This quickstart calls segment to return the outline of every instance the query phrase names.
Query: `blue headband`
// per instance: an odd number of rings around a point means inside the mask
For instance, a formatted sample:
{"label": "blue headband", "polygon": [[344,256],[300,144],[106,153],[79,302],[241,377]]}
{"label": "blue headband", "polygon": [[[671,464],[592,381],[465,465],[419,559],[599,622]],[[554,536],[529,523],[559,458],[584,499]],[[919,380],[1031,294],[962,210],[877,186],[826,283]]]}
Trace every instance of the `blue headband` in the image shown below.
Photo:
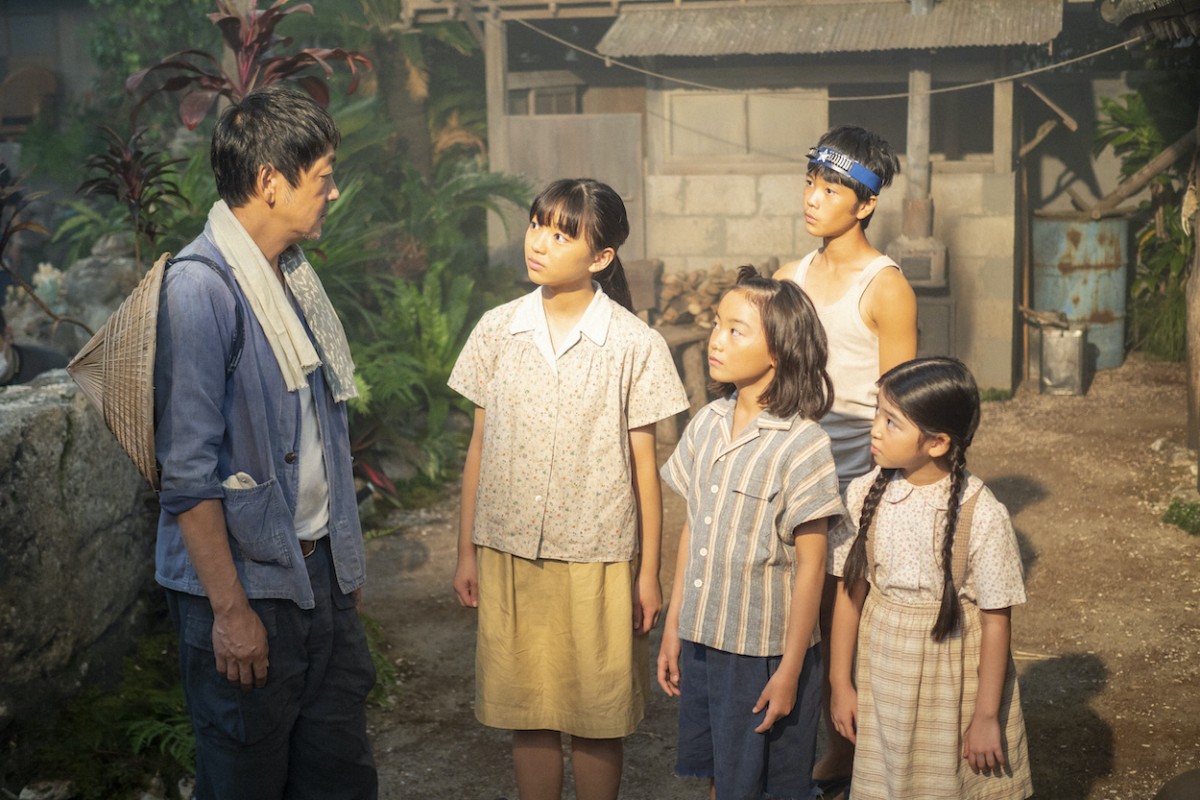
{"label": "blue headband", "polygon": [[870,190],[873,194],[878,195],[883,186],[883,180],[875,173],[847,155],[837,150],[823,146],[819,146],[810,149],[808,155],[810,168],[817,166],[823,166],[828,167],[859,182]]}

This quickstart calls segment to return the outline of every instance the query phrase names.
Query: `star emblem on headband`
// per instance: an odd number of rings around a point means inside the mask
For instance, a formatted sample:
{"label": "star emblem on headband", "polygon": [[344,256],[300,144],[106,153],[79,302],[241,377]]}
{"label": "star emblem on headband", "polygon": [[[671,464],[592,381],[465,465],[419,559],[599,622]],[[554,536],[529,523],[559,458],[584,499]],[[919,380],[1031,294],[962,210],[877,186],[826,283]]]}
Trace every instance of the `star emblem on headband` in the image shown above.
{"label": "star emblem on headband", "polygon": [[874,172],[846,154],[826,146],[818,146],[809,149],[808,155],[810,168],[824,166],[832,169],[859,182],[874,194],[878,195],[883,185],[882,179]]}

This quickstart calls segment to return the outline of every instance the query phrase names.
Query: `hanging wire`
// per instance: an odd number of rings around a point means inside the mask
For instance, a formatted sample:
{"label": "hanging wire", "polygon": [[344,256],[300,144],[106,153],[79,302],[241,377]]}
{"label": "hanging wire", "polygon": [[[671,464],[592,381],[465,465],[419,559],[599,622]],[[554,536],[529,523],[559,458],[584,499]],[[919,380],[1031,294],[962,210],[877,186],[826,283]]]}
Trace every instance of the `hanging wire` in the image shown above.
{"label": "hanging wire", "polygon": [[[603,62],[607,66],[614,66],[679,85],[711,91],[728,91],[728,87],[723,87],[692,81],[645,69],[587,49],[551,33],[522,18],[512,18],[511,20],[550,40]],[[930,95],[948,93],[1013,81],[1057,69],[1094,58],[1121,49],[1125,49],[1144,40],[1144,36],[1139,35],[1122,42],[1063,61],[1001,77],[933,89],[924,94]],[[829,97],[827,102],[876,101],[908,98],[912,95],[908,91],[864,96],[842,97]]]}

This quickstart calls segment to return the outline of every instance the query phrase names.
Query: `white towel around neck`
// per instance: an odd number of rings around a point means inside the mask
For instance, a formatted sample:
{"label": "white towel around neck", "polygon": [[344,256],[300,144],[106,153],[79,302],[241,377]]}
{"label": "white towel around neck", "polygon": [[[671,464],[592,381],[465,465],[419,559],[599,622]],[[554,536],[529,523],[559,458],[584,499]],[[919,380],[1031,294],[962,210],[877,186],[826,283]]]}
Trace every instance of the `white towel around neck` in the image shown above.
{"label": "white towel around neck", "polygon": [[280,265],[285,281],[316,340],[315,348],[269,261],[224,200],[217,200],[208,217],[215,243],[229,265],[267,338],[289,392],[308,387],[307,375],[321,365],[335,401],[342,402],[358,395],[354,380],[354,367],[344,329],[316,274],[298,246],[293,245],[280,256]]}

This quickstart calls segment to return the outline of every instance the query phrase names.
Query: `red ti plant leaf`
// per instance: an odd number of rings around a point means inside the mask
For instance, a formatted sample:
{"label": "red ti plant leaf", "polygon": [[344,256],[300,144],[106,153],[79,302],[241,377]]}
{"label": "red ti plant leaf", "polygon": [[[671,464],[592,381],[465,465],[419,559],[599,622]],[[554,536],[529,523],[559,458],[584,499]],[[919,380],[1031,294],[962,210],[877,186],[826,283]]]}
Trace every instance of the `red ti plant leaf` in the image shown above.
{"label": "red ti plant leaf", "polygon": [[327,105],[330,93],[323,80],[306,72],[319,67],[328,79],[335,72],[331,61],[344,63],[352,77],[346,92],[352,94],[357,88],[359,77],[358,67],[371,70],[371,62],[361,53],[340,48],[306,48],[292,54],[281,54],[293,41],[275,33],[276,26],[292,13],[315,13],[310,3],[291,4],[294,0],[276,0],[266,9],[258,10],[258,0],[214,0],[217,11],[208,15],[210,21],[217,26],[236,63],[236,72],[232,76],[222,69],[220,58],[201,50],[185,50],[170,54],[157,63],[135,73],[126,81],[126,91],[131,94],[138,92],[151,74],[166,76],[162,82],[145,93],[135,106],[134,115],[149,98],[158,94],[178,94],[181,121],[192,130],[209,114],[218,96],[236,102],[255,89],[282,80],[292,81],[322,105]]}

